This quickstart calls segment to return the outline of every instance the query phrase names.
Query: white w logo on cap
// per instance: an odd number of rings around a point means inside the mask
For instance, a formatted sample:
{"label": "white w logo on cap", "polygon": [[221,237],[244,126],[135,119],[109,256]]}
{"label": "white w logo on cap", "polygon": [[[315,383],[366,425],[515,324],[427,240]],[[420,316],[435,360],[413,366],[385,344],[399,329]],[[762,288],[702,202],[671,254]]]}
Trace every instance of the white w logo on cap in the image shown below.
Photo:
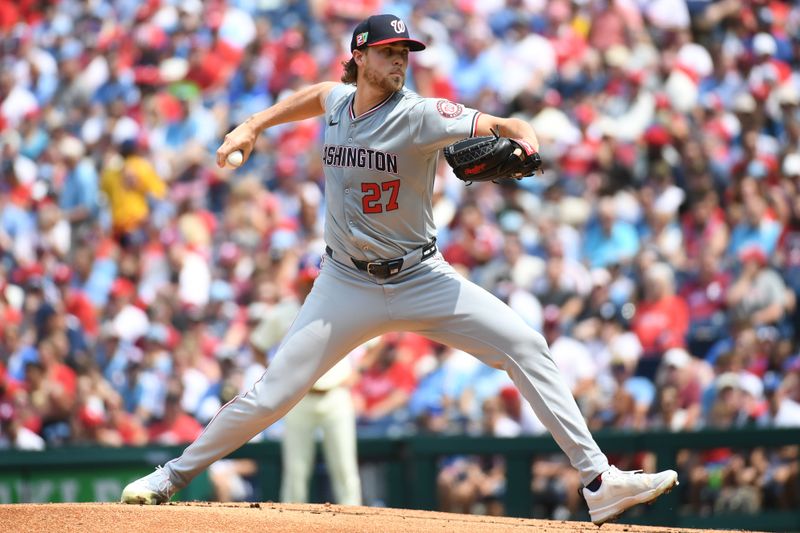
{"label": "white w logo on cap", "polygon": [[396,19],[397,20],[392,20],[390,24],[393,28],[395,32],[399,34],[405,32],[406,28],[405,24],[402,20]]}

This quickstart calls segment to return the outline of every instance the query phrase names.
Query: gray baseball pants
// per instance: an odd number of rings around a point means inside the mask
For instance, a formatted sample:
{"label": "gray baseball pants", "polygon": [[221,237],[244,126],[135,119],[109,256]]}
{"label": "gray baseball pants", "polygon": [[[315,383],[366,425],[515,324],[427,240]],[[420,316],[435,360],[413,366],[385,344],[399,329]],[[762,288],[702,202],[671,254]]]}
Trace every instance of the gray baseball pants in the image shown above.
{"label": "gray baseball pants", "polygon": [[356,269],[326,257],[319,277],[264,375],[251,389],[223,406],[198,438],[178,457],[164,466],[176,488],[181,488],[213,462],[224,457],[247,442],[255,435],[282,417],[297,403],[316,380],[351,350],[370,339],[390,331],[411,331],[472,354],[488,365],[504,369],[580,474],[585,486],[609,467],[608,462],[591,435],[570,391],[563,381],[542,336],[525,323],[514,311],[487,291],[462,277],[439,254],[386,280],[378,280]]}

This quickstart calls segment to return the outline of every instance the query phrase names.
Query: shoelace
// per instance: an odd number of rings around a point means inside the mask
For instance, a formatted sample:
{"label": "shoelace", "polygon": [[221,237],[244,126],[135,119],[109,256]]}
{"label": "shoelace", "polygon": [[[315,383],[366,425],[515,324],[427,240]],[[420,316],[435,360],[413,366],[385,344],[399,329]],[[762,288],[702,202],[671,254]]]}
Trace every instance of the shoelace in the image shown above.
{"label": "shoelace", "polygon": [[630,471],[621,470],[613,466],[611,466],[608,472],[612,475],[625,474],[637,474],[644,473],[644,471],[640,469],[636,470],[628,470]]}
{"label": "shoelace", "polygon": [[161,466],[157,466],[155,471],[159,473],[164,477],[162,477],[158,487],[158,491],[165,494],[169,497],[172,495],[173,486],[167,474]]}

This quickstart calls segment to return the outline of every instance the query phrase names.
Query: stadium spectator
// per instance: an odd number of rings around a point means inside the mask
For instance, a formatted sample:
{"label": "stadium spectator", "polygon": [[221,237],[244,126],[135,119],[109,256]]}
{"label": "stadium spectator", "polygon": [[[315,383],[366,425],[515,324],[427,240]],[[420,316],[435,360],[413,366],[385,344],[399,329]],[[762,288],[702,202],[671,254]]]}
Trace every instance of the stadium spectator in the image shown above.
{"label": "stadium spectator", "polygon": [[369,348],[360,363],[360,376],[354,385],[353,391],[355,408],[357,416],[357,429],[359,434],[386,436],[406,432],[409,421],[409,415],[407,411],[407,404],[416,385],[416,380],[409,362],[401,360],[398,356],[398,339],[396,335],[388,336],[384,335],[380,342]]}
{"label": "stadium spectator", "polygon": [[71,415],[75,404],[77,391],[77,381],[75,372],[63,362],[65,354],[54,339],[46,338],[37,343],[37,359],[26,365],[26,387],[32,405],[41,421],[41,435],[49,445],[63,444],[71,439]]}
{"label": "stadium spectator", "polygon": [[584,244],[584,259],[591,268],[598,268],[607,267],[613,264],[624,264],[630,262],[639,249],[640,245],[635,229],[628,222],[619,219],[614,201],[611,197],[604,197],[599,200],[596,220],[587,226]]}
{"label": "stadium spectator", "polygon": [[149,202],[165,197],[166,186],[151,163],[144,157],[136,153],[136,140],[125,140],[119,147],[119,153],[112,155],[103,170],[100,182],[100,187],[107,199],[111,216],[113,234],[125,245],[130,240],[140,242],[146,237],[141,233],[150,213]]}
{"label": "stadium spectator", "polygon": [[[693,429],[699,425],[701,414],[701,395],[713,378],[713,371],[708,363],[692,356],[684,348],[670,348],[664,355],[656,377],[656,384],[660,391],[667,388],[674,388],[676,407],[680,410],[682,419],[680,423],[682,429]],[[677,424],[677,420],[672,422]]]}
{"label": "stadium spectator", "polygon": [[557,320],[561,323],[565,330],[569,331],[577,318],[583,311],[584,302],[583,295],[580,291],[585,280],[586,269],[571,263],[569,259],[564,258],[563,248],[551,240],[548,244],[548,253],[546,266],[544,274],[535,281],[532,287],[532,291],[542,305],[546,308],[552,306],[556,311],[558,316]]}
{"label": "stadium spectator", "polygon": [[778,325],[784,318],[788,310],[792,308],[794,304],[793,299],[779,274],[768,265],[766,253],[757,245],[751,245],[740,249],[738,256],[741,266],[741,270],[738,276],[731,286],[727,296],[727,303],[730,307],[732,320],[744,323],[753,327],[769,325]]}
{"label": "stadium spectator", "polygon": [[708,248],[699,252],[697,271],[689,274],[680,291],[680,295],[687,303],[689,314],[689,329],[687,333],[687,346],[692,353],[704,356],[715,342],[719,341],[727,336],[728,328],[728,317],[727,310],[729,289],[732,282],[730,274],[722,268],[718,255],[714,250]]}
{"label": "stadium spectator", "polygon": [[575,397],[579,407],[586,402],[596,384],[594,378],[597,374],[596,366],[587,347],[563,332],[561,320],[561,311],[554,305],[550,305],[544,309],[544,322],[542,332],[550,348],[550,355],[556,363],[567,385]]}
{"label": "stadium spectator", "polygon": [[781,230],[780,224],[769,211],[767,201],[756,184],[750,178],[743,181],[742,186],[743,215],[741,220],[733,226],[728,252],[730,257],[735,258],[744,249],[752,245],[757,246],[767,258],[774,253]]}
{"label": "stadium spectator", "polygon": [[675,294],[675,280],[673,270],[668,264],[659,262],[651,265],[644,270],[644,294],[636,309],[636,313],[632,320],[631,327],[641,342],[644,352],[639,362],[637,373],[652,379],[662,356],[667,349],[685,346],[685,337],[689,323],[689,311],[684,299]]}
{"label": "stadium spectator", "polygon": [[468,385],[468,379],[475,366],[474,359],[467,354],[442,345],[436,345],[431,356],[419,365],[421,372],[418,376],[418,383],[409,400],[408,408],[411,415],[423,431],[439,433],[463,431],[464,418],[458,403],[464,390]]}
{"label": "stadium spectator", "polygon": [[700,268],[701,258],[709,253],[712,257],[720,257],[726,250],[728,243],[728,228],[725,222],[723,209],[719,206],[718,193],[711,187],[706,189],[694,192],[691,198],[689,210],[682,217],[682,230],[687,258],[687,270],[696,270]]}
{"label": "stadium spectator", "polygon": [[[482,514],[501,517],[504,513],[503,501],[505,492],[505,462],[501,456],[457,456],[447,459],[447,463],[440,473],[437,482],[438,493],[440,500],[440,508],[445,511],[471,514],[475,511],[474,507],[479,504],[484,508]],[[520,427],[504,412],[503,403],[498,396],[485,399],[482,408],[482,422],[481,434],[502,437],[512,437],[520,434]]]}
{"label": "stadium spectator", "polygon": [[99,177],[96,167],[86,156],[84,144],[77,137],[67,136],[59,140],[58,149],[64,174],[61,189],[59,193],[59,207],[64,211],[66,218],[72,226],[72,232],[77,235],[84,231],[88,231],[89,226],[99,214],[100,208],[98,194]]}
{"label": "stadium spectator", "polygon": [[443,249],[443,254],[448,261],[455,265],[462,265],[469,269],[486,264],[496,253],[500,249],[501,237],[497,227],[489,222],[478,205],[469,203],[461,208],[455,220],[451,243]]}
{"label": "stadium spectator", "polygon": [[164,402],[164,413],[160,420],[149,427],[149,442],[168,445],[176,445],[191,442],[201,433],[202,429],[198,421],[185,412],[181,406],[181,393],[179,385],[175,384],[169,389]]}
{"label": "stadium spectator", "polygon": [[36,451],[40,451],[45,449],[45,441],[35,432],[25,427],[17,415],[13,403],[9,402],[0,403],[0,449],[14,449]]}

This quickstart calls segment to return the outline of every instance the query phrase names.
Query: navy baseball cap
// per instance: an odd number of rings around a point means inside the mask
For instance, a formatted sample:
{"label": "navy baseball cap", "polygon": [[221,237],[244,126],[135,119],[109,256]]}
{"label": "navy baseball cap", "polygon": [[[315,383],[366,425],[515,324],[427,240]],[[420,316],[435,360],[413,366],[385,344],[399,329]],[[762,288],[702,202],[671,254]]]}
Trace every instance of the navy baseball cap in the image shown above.
{"label": "navy baseball cap", "polygon": [[407,45],[410,51],[420,51],[426,48],[424,43],[410,38],[407,26],[400,18],[390,14],[373,15],[359,23],[354,30],[351,42],[351,51],[362,48],[401,42]]}

